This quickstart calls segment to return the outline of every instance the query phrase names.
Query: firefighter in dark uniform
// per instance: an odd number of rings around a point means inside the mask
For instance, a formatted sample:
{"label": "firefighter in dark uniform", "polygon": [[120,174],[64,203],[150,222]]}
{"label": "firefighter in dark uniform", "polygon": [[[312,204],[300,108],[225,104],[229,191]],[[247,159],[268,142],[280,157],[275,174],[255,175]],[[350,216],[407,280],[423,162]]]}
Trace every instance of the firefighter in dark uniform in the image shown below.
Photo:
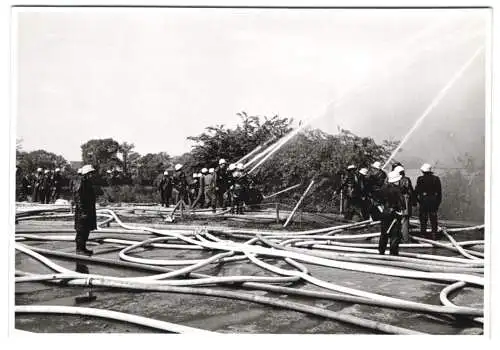
{"label": "firefighter in dark uniform", "polygon": [[58,199],[60,195],[62,183],[62,177],[60,172],[60,168],[56,168],[53,174],[52,173],[51,190],[51,201],[54,202]]}
{"label": "firefighter in dark uniform", "polygon": [[43,177],[42,168],[37,168],[37,173],[34,178],[33,183],[33,192],[32,201],[35,202],[41,202],[41,189],[43,185]]}
{"label": "firefighter in dark uniform", "polygon": [[370,191],[368,175],[368,168],[363,168],[359,170],[359,175],[358,180],[359,178],[360,198],[360,207],[363,220],[369,219],[370,215],[370,201],[369,197],[370,195]]}
{"label": "firefighter in dark uniform", "polygon": [[164,170],[163,176],[159,184],[159,189],[161,201],[161,205],[167,207],[171,206],[170,205],[170,200],[172,193],[173,186],[172,183],[172,179],[169,174],[168,170]]}
{"label": "firefighter in dark uniform", "polygon": [[360,187],[359,178],[356,172],[356,166],[350,164],[347,168],[347,173],[339,188],[336,191],[338,195],[342,190],[344,197],[344,218],[347,220],[351,220],[356,212],[358,213],[359,217],[362,217],[361,210],[361,191]]}
{"label": "firefighter in dark uniform", "polygon": [[368,176],[368,181],[370,204],[370,214],[373,220],[380,220],[382,212],[381,213],[382,203],[384,200],[381,194],[381,191],[385,184],[387,180],[387,175],[382,168],[381,162],[375,161],[371,166]]}
{"label": "firefighter in dark uniform", "polygon": [[419,207],[420,230],[421,236],[427,236],[426,230],[427,228],[427,220],[430,219],[431,227],[431,234],[430,238],[436,239],[438,228],[437,212],[442,200],[442,190],[440,178],[433,174],[431,165],[426,163],[422,165],[421,170],[423,174],[422,176],[418,177],[415,189],[415,194]]}
{"label": "firefighter in dark uniform", "polygon": [[189,199],[187,181],[186,176],[183,170],[182,171],[183,165],[181,164],[175,164],[175,171],[172,179],[172,183],[177,192],[176,199],[176,204],[182,199],[186,205],[189,205]]}
{"label": "firefighter in dark uniform", "polygon": [[231,198],[231,212],[235,214],[243,214],[243,206],[245,202],[246,198],[246,194],[249,186],[247,177],[244,173],[244,168],[243,164],[239,163],[235,168],[231,175],[232,179],[231,184],[229,191]]}
{"label": "firefighter in dark uniform", "polygon": [[192,174],[191,180],[188,185],[188,194],[190,202],[190,203],[194,203],[197,197],[199,184],[199,180],[198,173],[196,173],[196,172]]}
{"label": "firefighter in dark uniform", "polygon": [[405,206],[399,182],[400,182],[402,177],[396,170],[389,173],[387,182],[380,191],[383,209],[381,215],[381,232],[378,249],[381,255],[385,254],[387,243],[390,240],[390,246],[389,250],[391,255],[398,255],[399,251],[399,245],[401,241],[401,220]]}
{"label": "firefighter in dark uniform", "polygon": [[403,212],[401,223],[402,243],[410,243],[409,230],[409,221],[412,214],[412,208],[415,204],[415,196],[413,186],[410,178],[405,175],[405,171],[402,165],[397,165],[393,171],[399,173],[402,177],[399,183],[404,203],[405,203],[405,208]]}
{"label": "firefighter in dark uniform", "polygon": [[215,214],[216,210],[216,206],[215,187],[215,170],[214,168],[210,168],[209,170],[208,168],[208,174],[204,176],[204,190],[205,206],[206,208],[210,208],[210,206]]}
{"label": "firefighter in dark uniform", "polygon": [[228,178],[227,165],[225,159],[219,159],[219,166],[215,170],[214,175],[215,173],[215,186],[216,202],[216,206],[220,206],[224,211],[226,208],[226,202],[224,197],[228,189]]}
{"label": "firefighter in dark uniform", "polygon": [[91,165],[84,165],[81,169],[81,176],[76,182],[73,188],[73,195],[75,207],[75,225],[76,235],[75,239],[76,243],[76,253],[79,254],[92,255],[93,252],[85,247],[91,230],[97,229],[96,220],[96,195],[94,190],[92,181],[95,170]]}
{"label": "firefighter in dark uniform", "polygon": [[196,185],[193,189],[193,195],[192,208],[198,207],[203,208],[204,206],[204,202],[205,178],[205,174],[209,172],[207,168],[203,168],[200,173],[196,173],[196,178],[197,180]]}
{"label": "firefighter in dark uniform", "polygon": [[42,180],[41,193],[42,193],[41,198],[41,203],[45,203],[46,204],[50,203],[51,183],[52,182],[51,175],[51,171],[47,169],[47,170],[44,171],[44,175]]}

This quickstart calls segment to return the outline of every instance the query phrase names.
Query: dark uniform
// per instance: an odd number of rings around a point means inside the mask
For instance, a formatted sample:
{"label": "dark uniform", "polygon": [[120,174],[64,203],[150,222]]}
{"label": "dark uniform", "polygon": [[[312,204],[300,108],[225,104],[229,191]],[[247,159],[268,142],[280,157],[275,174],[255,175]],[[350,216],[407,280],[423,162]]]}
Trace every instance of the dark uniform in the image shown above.
{"label": "dark uniform", "polygon": [[387,180],[387,175],[384,170],[381,169],[371,168],[367,181],[367,189],[370,205],[370,214],[374,220],[381,220],[381,212],[378,208],[383,204],[384,200],[382,193],[382,189],[385,185]]}
{"label": "dark uniform", "polygon": [[172,183],[172,177],[169,175],[164,175],[161,180],[159,184],[159,189],[161,201],[161,205],[164,206],[168,207],[170,204],[170,199],[172,195],[173,184]]}
{"label": "dark uniform", "polygon": [[368,177],[362,174],[359,174],[358,177],[360,193],[360,207],[363,220],[365,220],[369,219],[370,215],[370,190],[369,181]]}
{"label": "dark uniform", "polygon": [[204,206],[205,197],[204,193],[205,189],[205,177],[204,175],[200,175],[197,179],[195,187],[194,184],[192,190],[193,199],[192,203],[192,207],[198,207],[203,208]]}
{"label": "dark uniform", "polygon": [[41,202],[46,204],[50,203],[51,185],[52,185],[51,172],[44,174],[42,182],[41,193]]}
{"label": "dark uniform", "polygon": [[354,169],[352,171],[348,171],[341,185],[337,190],[337,195],[343,190],[344,198],[344,218],[348,220],[352,220],[354,213],[357,212],[360,217],[362,217],[361,208],[361,191],[359,178]]}
{"label": "dark uniform", "polygon": [[224,196],[228,189],[228,174],[226,166],[221,166],[217,168],[214,173],[215,175],[215,187],[216,201],[216,205],[220,206],[221,208],[226,209],[226,202]]}
{"label": "dark uniform", "polygon": [[243,172],[237,171],[232,174],[231,185],[229,191],[231,198],[231,212],[235,214],[243,214],[243,206],[245,199],[246,190],[248,187],[246,176],[243,176]]}
{"label": "dark uniform", "polygon": [[204,190],[205,207],[207,208],[211,207],[214,212],[215,212],[216,208],[215,187],[215,177],[213,172],[203,176]]}
{"label": "dark uniform", "polygon": [[35,176],[33,180],[33,192],[32,201],[35,202],[41,202],[42,200],[43,179],[43,174],[39,171]]}
{"label": "dark uniform", "polygon": [[187,204],[185,205],[189,205],[189,199],[187,185],[187,180],[185,174],[182,170],[179,170],[174,173],[172,180],[173,187],[175,188],[177,192],[176,199],[176,203],[180,201],[181,199]]}
{"label": "dark uniform", "polygon": [[435,238],[438,228],[437,212],[442,200],[442,193],[441,182],[439,178],[430,172],[425,173],[417,179],[417,183],[415,189],[415,195],[419,205],[419,209],[420,229],[421,235],[426,236],[427,220],[430,219],[432,231],[432,238]]}
{"label": "dark uniform", "polygon": [[75,239],[77,252],[82,252],[90,255],[92,252],[86,248],[86,243],[88,239],[90,231],[97,229],[96,214],[96,195],[91,180],[84,176],[83,176],[76,180],[73,189],[73,194],[75,206],[75,223],[74,227],[76,231],[76,235]]}
{"label": "dark uniform", "polygon": [[409,220],[412,214],[412,207],[415,203],[415,199],[413,187],[411,181],[411,179],[407,177],[402,173],[403,177],[399,182],[402,198],[405,204],[405,209],[403,210],[402,223],[401,221],[402,228],[401,226],[402,236],[403,242],[407,243],[410,241],[409,236]]}
{"label": "dark uniform", "polygon": [[401,239],[401,213],[406,209],[399,184],[386,183],[380,191],[380,197],[382,200],[383,210],[381,214],[381,233],[379,241],[379,253],[384,255],[388,240],[390,240],[390,255],[398,255],[399,251],[399,246]]}
{"label": "dark uniform", "polygon": [[62,177],[60,173],[59,172],[55,172],[52,177],[51,186],[51,201],[54,202],[59,198],[61,190],[62,182]]}

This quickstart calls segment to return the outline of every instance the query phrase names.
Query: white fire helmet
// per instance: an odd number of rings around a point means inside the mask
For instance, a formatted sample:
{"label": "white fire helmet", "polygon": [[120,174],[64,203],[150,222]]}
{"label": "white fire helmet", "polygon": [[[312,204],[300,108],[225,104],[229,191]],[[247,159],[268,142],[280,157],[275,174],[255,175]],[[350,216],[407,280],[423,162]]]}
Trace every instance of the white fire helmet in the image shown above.
{"label": "white fire helmet", "polygon": [[82,174],[82,168],[78,168],[77,170],[77,174]]}
{"label": "white fire helmet", "polygon": [[109,174],[113,173],[111,172],[113,171],[108,169],[106,172]]}
{"label": "white fire helmet", "polygon": [[175,167],[176,172],[177,171],[181,169],[183,166],[182,164],[176,164]]}
{"label": "white fire helmet", "polygon": [[231,171],[235,169],[236,167],[237,166],[233,163],[231,163],[228,168],[229,171]]}
{"label": "white fire helmet", "polygon": [[368,170],[367,168],[363,168],[359,170],[359,173],[365,176],[368,174]]}
{"label": "white fire helmet", "polygon": [[206,168],[202,168],[201,173],[204,174],[208,173],[208,169]]}
{"label": "white fire helmet", "polygon": [[48,174],[50,172],[47,168],[44,172],[46,174]]}
{"label": "white fire helmet", "polygon": [[237,169],[240,170],[244,170],[244,164],[242,163],[238,163],[236,166]]}
{"label": "white fire helmet", "polygon": [[163,174],[166,175],[168,175],[168,171],[166,169]]}
{"label": "white fire helmet", "polygon": [[37,171],[38,173],[42,172],[42,168],[37,168]]}
{"label": "white fire helmet", "polygon": [[60,168],[56,168],[55,171],[56,172],[60,172]]}
{"label": "white fire helmet", "polygon": [[394,170],[394,171],[389,172],[388,177],[388,182],[390,183],[394,183],[399,181],[400,179],[401,181],[402,175],[400,173]]}
{"label": "white fire helmet", "polygon": [[420,170],[425,173],[428,172],[432,172],[432,166],[430,165],[431,164],[425,163],[421,166]]}
{"label": "white fire helmet", "polygon": [[395,172],[400,173],[404,171],[405,171],[404,167],[400,166],[397,166],[394,170]]}
{"label": "white fire helmet", "polygon": [[346,168],[349,170],[356,169],[356,166],[354,165],[350,165]]}
{"label": "white fire helmet", "polygon": [[89,164],[85,165],[81,168],[81,171],[82,175],[88,174],[89,173],[95,171],[95,170],[92,165],[87,165]]}
{"label": "white fire helmet", "polygon": [[197,173],[193,173],[192,176],[192,178],[197,178],[198,176],[198,174]]}
{"label": "white fire helmet", "polygon": [[377,161],[375,161],[371,166],[376,169],[381,169],[381,162]]}
{"label": "white fire helmet", "polygon": [[226,164],[226,160],[224,159],[220,159],[219,161],[219,165]]}
{"label": "white fire helmet", "polygon": [[210,168],[209,171],[209,173],[214,173],[215,169],[214,168]]}

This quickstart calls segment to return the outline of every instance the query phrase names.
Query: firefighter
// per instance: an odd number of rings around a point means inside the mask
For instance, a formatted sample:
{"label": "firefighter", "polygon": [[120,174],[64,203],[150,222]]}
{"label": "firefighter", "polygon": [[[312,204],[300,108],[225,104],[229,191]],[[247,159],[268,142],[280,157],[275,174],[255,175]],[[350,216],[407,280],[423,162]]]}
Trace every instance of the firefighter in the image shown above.
{"label": "firefighter", "polygon": [[227,206],[227,202],[224,197],[228,189],[228,181],[227,164],[225,159],[219,159],[219,166],[215,170],[214,175],[215,173],[215,185],[216,201],[216,205],[220,206],[224,211]]}
{"label": "firefighter", "polygon": [[203,208],[204,206],[204,202],[205,176],[207,172],[208,174],[208,170],[207,168],[203,168],[200,173],[197,173],[197,185],[195,189],[194,188],[193,197],[192,208],[198,207]]}
{"label": "firefighter", "polygon": [[244,194],[246,185],[245,181],[245,177],[243,173],[243,169],[234,167],[237,168],[233,171],[232,176],[231,184],[229,192],[231,196],[231,213],[238,214],[243,214]]}
{"label": "firefighter", "polygon": [[106,181],[108,185],[108,186],[112,186],[113,184],[113,171],[109,169],[107,170],[106,171]]}
{"label": "firefighter", "polygon": [[226,171],[226,191],[224,194],[224,200],[225,204],[224,207],[228,207],[232,208],[232,200],[233,198],[231,192],[231,186],[233,185],[234,179],[233,175],[236,170],[236,164],[232,163],[230,163]]}
{"label": "firefighter", "polygon": [[190,203],[194,203],[197,197],[199,185],[199,181],[198,172],[197,174],[196,172],[192,174],[191,181],[188,186],[188,196],[189,194]]}
{"label": "firefighter", "polygon": [[41,200],[41,190],[43,179],[43,177],[42,168],[37,168],[37,173],[34,178],[33,183],[33,194],[32,201],[35,202],[40,202]]}
{"label": "firefighter", "polygon": [[58,199],[60,195],[62,183],[62,177],[60,172],[60,168],[56,168],[53,174],[52,173],[51,190],[51,201],[54,202]]}
{"label": "firefighter", "polygon": [[442,197],[442,190],[440,178],[433,174],[431,164],[424,163],[421,168],[423,175],[418,177],[415,189],[415,193],[416,199],[419,205],[420,233],[423,236],[427,236],[426,230],[427,226],[427,220],[430,219],[431,227],[431,238],[435,240],[438,232],[438,225],[437,212],[441,203]]}
{"label": "firefighter", "polygon": [[360,199],[360,207],[363,220],[369,219],[370,215],[370,198],[369,200],[370,190],[368,178],[368,168],[363,168],[359,170],[359,177]]}
{"label": "firefighter", "polygon": [[382,188],[386,182],[387,178],[387,174],[385,172],[381,167],[381,162],[377,161],[371,165],[371,167],[370,180],[372,192],[376,192]]}
{"label": "firefighter", "polygon": [[402,163],[398,162],[394,162],[391,167],[391,170],[394,171],[398,166],[403,167]]}
{"label": "firefighter", "polygon": [[186,176],[183,170],[182,171],[183,165],[181,164],[175,164],[175,170],[172,183],[177,192],[176,199],[176,204],[182,199],[186,205],[190,205],[189,200],[187,181]]}
{"label": "firefighter", "polygon": [[338,195],[341,191],[344,195],[344,218],[347,220],[352,220],[354,214],[357,212],[360,217],[362,217],[361,210],[361,191],[360,187],[359,178],[356,172],[356,165],[349,165],[347,168],[347,173],[339,188],[336,191]]}
{"label": "firefighter", "polygon": [[380,193],[383,204],[383,210],[381,216],[381,233],[378,246],[379,254],[384,255],[388,241],[390,241],[390,245],[389,249],[391,255],[399,255],[399,245],[401,241],[401,220],[405,205],[401,191],[400,182],[402,178],[401,174],[395,171],[389,173],[387,184],[382,187]]}
{"label": "firefighter", "polygon": [[381,162],[375,161],[371,166],[369,172],[367,181],[368,185],[369,196],[370,204],[370,213],[371,217],[375,220],[381,219],[381,210],[383,199],[381,195],[381,191],[385,184],[387,180],[387,175],[382,168]]}
{"label": "firefighter", "polygon": [[50,202],[51,182],[51,177],[50,170],[46,169],[43,176],[42,180],[42,184],[40,188],[41,196],[41,203],[47,204]]}
{"label": "firefighter", "polygon": [[172,179],[169,175],[169,174],[168,170],[164,170],[163,176],[159,184],[159,189],[161,201],[161,205],[167,207],[171,206],[170,205],[170,200],[172,193],[173,186],[172,185]]}
{"label": "firefighter", "polygon": [[84,165],[81,169],[81,176],[77,180],[73,189],[73,195],[75,206],[75,225],[76,235],[75,239],[76,245],[76,253],[79,254],[91,255],[94,253],[90,250],[86,246],[90,231],[97,229],[96,220],[96,209],[95,205],[96,201],[96,195],[93,186],[93,177],[96,170],[90,165]]}
{"label": "firefighter", "polygon": [[215,213],[216,211],[216,207],[215,184],[215,170],[214,168],[210,168],[207,175],[205,175],[204,180],[204,190],[205,204],[206,208],[207,208],[211,207],[213,212]]}
{"label": "firefighter", "polygon": [[413,187],[412,183],[410,178],[405,175],[405,171],[402,165],[400,165],[395,167],[393,171],[395,171],[401,175],[402,177],[399,183],[403,200],[405,204],[405,208],[402,214],[401,224],[402,242],[405,243],[410,243],[409,230],[409,221],[412,214],[412,208],[415,204],[415,199]]}

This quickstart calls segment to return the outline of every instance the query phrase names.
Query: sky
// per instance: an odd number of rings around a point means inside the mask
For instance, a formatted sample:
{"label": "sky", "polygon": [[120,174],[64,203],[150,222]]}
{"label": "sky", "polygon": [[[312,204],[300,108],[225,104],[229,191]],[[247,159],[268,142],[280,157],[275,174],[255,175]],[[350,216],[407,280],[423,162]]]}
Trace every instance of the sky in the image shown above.
{"label": "sky", "polygon": [[[488,10],[427,9],[383,10],[344,9],[318,10],[222,9],[91,9],[68,9],[24,10],[17,14],[17,138],[21,138],[24,151],[42,149],[62,155],[68,160],[81,160],[81,145],[90,139],[111,137],[120,142],[134,143],[139,154],[165,152],[176,155],[189,151],[192,143],[185,138],[202,133],[207,126],[220,124],[233,128],[240,119],[235,113],[245,111],[251,115],[292,117],[296,120],[312,120],[310,125],[335,134],[339,126],[380,141],[384,139],[401,139],[442,88],[478,48],[485,45]],[[464,72],[403,148],[403,155],[428,157],[430,153],[434,161],[450,159],[467,150],[484,159],[485,59],[483,51]]]}

